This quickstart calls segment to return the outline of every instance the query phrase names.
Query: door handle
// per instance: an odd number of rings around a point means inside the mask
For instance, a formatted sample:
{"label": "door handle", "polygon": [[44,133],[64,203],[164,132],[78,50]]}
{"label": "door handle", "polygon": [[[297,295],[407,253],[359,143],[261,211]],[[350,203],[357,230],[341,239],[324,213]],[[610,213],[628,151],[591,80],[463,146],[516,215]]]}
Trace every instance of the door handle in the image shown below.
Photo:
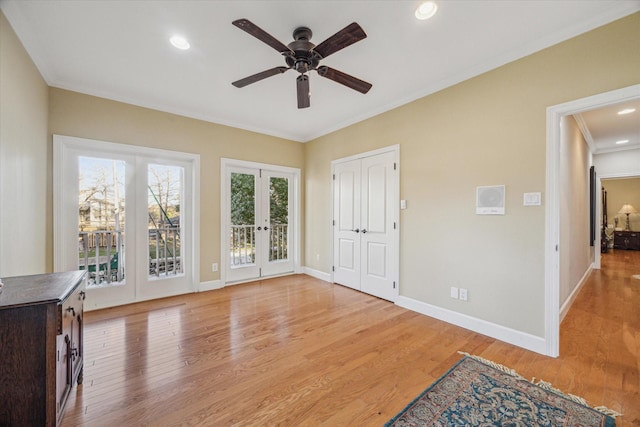
{"label": "door handle", "polygon": [[356,228],[357,229],[351,230],[357,233],[361,232],[360,231],[360,230]]}
{"label": "door handle", "polygon": [[362,229],[361,231],[364,235],[365,233],[366,235],[367,231],[366,229]]}
{"label": "door handle", "polygon": [[258,229],[256,230],[261,231],[262,227],[261,228],[260,226],[256,228]]}
{"label": "door handle", "polygon": [[266,225],[264,228],[265,231],[269,229]]}

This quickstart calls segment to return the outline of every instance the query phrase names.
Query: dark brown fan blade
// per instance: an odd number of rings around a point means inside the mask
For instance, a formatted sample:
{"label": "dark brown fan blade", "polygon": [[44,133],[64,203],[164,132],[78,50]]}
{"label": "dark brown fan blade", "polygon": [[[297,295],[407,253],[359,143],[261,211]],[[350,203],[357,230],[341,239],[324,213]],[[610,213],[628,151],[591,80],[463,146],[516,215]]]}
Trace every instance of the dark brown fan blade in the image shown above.
{"label": "dark brown fan blade", "polygon": [[354,22],[327,39],[315,47],[313,50],[325,58],[334,53],[342,49],[367,37],[366,33],[364,31],[358,24]]}
{"label": "dark brown fan blade", "polygon": [[297,91],[298,109],[311,107],[310,106],[309,79],[307,75],[301,74],[297,79]]}
{"label": "dark brown fan blade", "polygon": [[327,78],[364,94],[365,94],[372,88],[372,84],[364,81],[342,72],[326,66],[320,66],[317,71],[320,76]]}
{"label": "dark brown fan blade", "polygon": [[283,54],[293,54],[293,51],[285,45],[247,19],[239,19],[232,22],[232,24],[243,30],[249,34],[260,40],[273,48],[279,52]]}
{"label": "dark brown fan blade", "polygon": [[286,72],[289,68],[282,66],[266,70],[255,74],[234,82],[231,84],[236,87],[241,88],[248,85],[269,77]]}

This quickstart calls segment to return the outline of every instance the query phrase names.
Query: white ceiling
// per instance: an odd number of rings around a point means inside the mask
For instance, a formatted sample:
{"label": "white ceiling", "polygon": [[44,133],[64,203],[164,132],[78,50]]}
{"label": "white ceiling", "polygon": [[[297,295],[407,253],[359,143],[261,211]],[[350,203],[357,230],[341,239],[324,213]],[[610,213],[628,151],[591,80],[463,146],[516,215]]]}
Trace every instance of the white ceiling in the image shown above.
{"label": "white ceiling", "polygon": [[[160,1],[0,0],[0,6],[48,84],[53,86],[294,140],[304,142],[396,107],[639,10],[640,0],[567,0],[491,1],[483,0],[439,1],[439,13],[429,21],[416,21],[413,13],[420,1]],[[367,34],[367,38],[325,59],[321,63],[372,83],[372,91],[364,95],[311,73],[311,108],[300,110],[296,108],[295,71],[290,71],[240,89],[230,83],[254,73],[285,64],[282,56],[270,47],[232,25],[232,20],[247,18],[280,41],[288,45],[295,27],[308,26],[313,30],[312,42],[317,44],[352,22],[358,22]],[[168,38],[177,32],[188,38],[193,48],[181,52],[169,44]],[[606,133],[601,122],[594,118],[600,124],[590,132],[595,139]],[[590,114],[582,115],[588,123]]]}
{"label": "white ceiling", "polygon": [[[594,110],[584,112],[576,115],[575,117],[584,136],[595,154],[632,149],[636,149],[640,148],[640,92],[634,101],[627,101]],[[621,115],[617,113],[625,109],[636,109],[633,113]],[[617,141],[628,140],[628,142],[623,144],[617,144]]]}

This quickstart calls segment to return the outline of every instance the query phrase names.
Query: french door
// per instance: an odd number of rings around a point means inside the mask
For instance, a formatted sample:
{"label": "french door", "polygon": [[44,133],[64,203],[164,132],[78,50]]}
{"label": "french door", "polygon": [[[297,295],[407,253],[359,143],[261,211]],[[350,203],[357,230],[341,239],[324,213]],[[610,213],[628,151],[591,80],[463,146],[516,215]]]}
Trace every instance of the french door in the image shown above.
{"label": "french door", "polygon": [[224,272],[226,282],[245,281],[267,276],[281,275],[295,271],[296,248],[295,217],[297,198],[296,192],[297,174],[293,171],[268,165],[259,165],[242,162],[225,161],[223,168],[225,193],[223,234],[226,238],[222,251],[226,259]]}
{"label": "french door", "polygon": [[183,293],[195,290],[198,278],[194,229],[197,225],[194,192],[197,182],[198,158],[194,155],[54,135],[54,245],[55,270],[87,270],[88,280],[85,305],[87,309],[100,308]]}
{"label": "french door", "polygon": [[397,151],[388,151],[359,158],[353,158],[334,162],[333,209],[334,207],[333,246],[334,265],[332,281],[388,300],[394,301],[398,294],[397,272],[398,268],[397,175]]}

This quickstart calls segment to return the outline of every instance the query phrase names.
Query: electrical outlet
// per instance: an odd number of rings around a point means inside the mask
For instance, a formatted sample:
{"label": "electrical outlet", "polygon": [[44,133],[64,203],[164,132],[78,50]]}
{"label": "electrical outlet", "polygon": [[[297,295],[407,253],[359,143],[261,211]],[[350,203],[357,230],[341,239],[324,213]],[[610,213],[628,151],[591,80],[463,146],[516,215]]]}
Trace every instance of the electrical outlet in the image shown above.
{"label": "electrical outlet", "polygon": [[467,301],[468,293],[467,294],[467,289],[460,288],[459,291],[459,299],[463,301]]}
{"label": "electrical outlet", "polygon": [[459,293],[459,289],[456,287],[451,287],[451,298],[458,299]]}
{"label": "electrical outlet", "polygon": [[212,263],[212,272],[217,272],[218,270],[218,263]]}

